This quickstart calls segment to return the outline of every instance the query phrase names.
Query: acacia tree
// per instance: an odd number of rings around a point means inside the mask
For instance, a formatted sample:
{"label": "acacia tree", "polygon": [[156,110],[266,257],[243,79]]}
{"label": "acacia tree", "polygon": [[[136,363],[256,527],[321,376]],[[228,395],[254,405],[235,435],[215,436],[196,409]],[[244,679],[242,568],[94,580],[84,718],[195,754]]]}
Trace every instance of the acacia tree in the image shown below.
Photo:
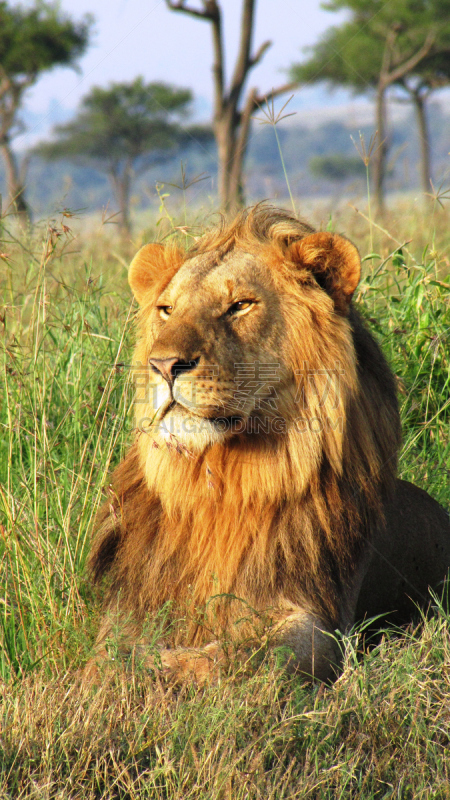
{"label": "acacia tree", "polygon": [[[318,44],[313,48],[312,57],[302,64],[294,65],[291,71],[293,77],[299,81],[312,81],[325,80],[335,85],[346,85],[358,92],[366,92],[368,88],[376,91],[376,115],[375,124],[378,135],[378,147],[373,154],[373,178],[376,202],[380,211],[384,211],[384,184],[387,154],[386,119],[386,95],[389,88],[394,85],[410,89],[410,95],[418,86],[417,78],[427,62],[430,66],[436,58],[446,58],[450,52],[450,0],[394,0],[387,4],[381,4],[376,0],[332,0],[324,6],[330,10],[350,9],[353,17],[341,26],[329,29]],[[424,92],[419,90],[419,99],[424,100]],[[429,162],[427,169],[427,183],[429,188]]]}
{"label": "acacia tree", "polygon": [[430,136],[426,108],[430,95],[435,91],[450,83],[450,52],[444,52],[423,61],[413,75],[405,77],[400,83],[414,106],[419,134],[421,157],[421,182],[424,193],[430,192],[431,179]]}
{"label": "acacia tree", "polygon": [[264,41],[252,55],[252,41],[256,0],[243,0],[241,32],[238,52],[229,86],[226,85],[224,62],[224,48],[222,30],[222,10],[218,0],[201,0],[201,7],[195,7],[188,4],[187,0],[166,0],[168,8],[209,22],[211,26],[214,58],[213,65],[214,102],[213,129],[217,144],[219,165],[218,173],[218,186],[220,203],[224,210],[234,212],[243,202],[242,174],[252,115],[260,107],[296,85],[290,81],[262,96],[256,88],[252,88],[243,100],[245,86],[250,72],[260,61],[267,50],[272,45],[271,41]]}
{"label": "acacia tree", "polygon": [[24,193],[24,177],[20,172],[11,144],[12,139],[23,129],[18,115],[26,90],[35,83],[42,73],[57,66],[66,66],[75,67],[77,59],[82,55],[87,47],[92,19],[88,14],[77,24],[58,10],[57,6],[39,2],[32,8],[24,8],[20,6],[11,6],[3,0],[0,4],[0,147],[5,163],[10,197],[16,212],[24,218],[30,216]]}
{"label": "acacia tree", "polygon": [[191,90],[178,88],[162,83],[145,84],[142,77],[137,77],[132,83],[113,83],[107,88],[95,87],[82,99],[79,112],[74,121],[55,127],[56,141],[39,145],[35,152],[48,159],[67,158],[78,161],[94,163],[98,170],[107,172],[120,212],[119,224],[126,234],[130,231],[129,201],[132,182],[137,166],[143,171],[150,163],[174,146],[184,136],[179,121],[187,112],[192,97]]}

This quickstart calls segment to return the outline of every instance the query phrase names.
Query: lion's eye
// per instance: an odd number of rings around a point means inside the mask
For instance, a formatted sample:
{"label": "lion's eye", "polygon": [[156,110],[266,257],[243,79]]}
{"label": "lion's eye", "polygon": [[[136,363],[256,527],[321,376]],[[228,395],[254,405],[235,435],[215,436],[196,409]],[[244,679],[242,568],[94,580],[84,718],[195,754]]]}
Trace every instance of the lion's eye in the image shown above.
{"label": "lion's eye", "polygon": [[238,301],[232,304],[229,308],[227,313],[230,315],[238,314],[239,312],[243,312],[249,310],[254,304],[253,300],[248,299],[246,300]]}
{"label": "lion's eye", "polygon": [[158,308],[161,318],[166,319],[169,317],[173,310],[173,306],[159,306]]}

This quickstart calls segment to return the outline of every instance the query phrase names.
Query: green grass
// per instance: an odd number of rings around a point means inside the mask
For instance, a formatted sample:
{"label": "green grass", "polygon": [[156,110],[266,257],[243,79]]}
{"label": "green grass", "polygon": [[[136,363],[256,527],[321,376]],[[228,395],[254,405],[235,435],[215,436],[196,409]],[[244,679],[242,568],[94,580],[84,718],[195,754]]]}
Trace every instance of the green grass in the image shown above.
{"label": "green grass", "polygon": [[[188,686],[176,691],[134,668],[125,674],[120,666],[93,691],[82,690],[78,677],[94,639],[98,605],[84,573],[92,522],[110,471],[130,441],[132,389],[130,369],[133,312],[124,269],[130,254],[103,233],[71,239],[58,222],[54,231],[37,231],[17,243],[4,231],[1,282],[4,307],[0,317],[3,377],[0,399],[0,684],[2,695],[2,720],[0,724],[0,798],[231,798],[449,798],[450,661],[449,618],[437,602],[433,618],[396,636],[389,631],[378,646],[364,654],[359,637],[347,638],[344,673],[331,688],[307,686],[283,673],[272,656],[245,678],[235,666],[217,685],[198,690]],[[415,239],[400,249],[389,233],[373,229],[375,255],[367,259],[357,298],[398,377],[404,432],[400,471],[450,508],[450,297],[449,240],[444,216],[435,215],[426,229],[410,216],[392,223],[398,240]],[[368,225],[358,217],[332,221],[358,243],[362,254],[368,250]]]}
{"label": "green grass", "polygon": [[438,268],[439,254],[423,252],[421,260],[416,261],[399,248],[386,258],[370,259],[373,265],[371,271],[367,271],[358,291],[358,297],[370,326],[379,340],[397,378],[402,420],[404,444],[400,461],[400,477],[423,485],[439,500],[449,507],[450,445],[450,278],[443,280]]}

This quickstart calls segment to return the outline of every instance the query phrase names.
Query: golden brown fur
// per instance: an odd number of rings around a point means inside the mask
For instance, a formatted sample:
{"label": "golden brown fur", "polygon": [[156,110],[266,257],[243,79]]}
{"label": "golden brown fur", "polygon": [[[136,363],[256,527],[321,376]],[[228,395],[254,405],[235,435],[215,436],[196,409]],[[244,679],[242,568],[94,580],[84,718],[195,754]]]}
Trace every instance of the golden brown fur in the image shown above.
{"label": "golden brown fur", "polygon": [[[235,638],[251,636],[252,626],[238,599],[273,621],[276,642],[291,645],[300,670],[325,677],[337,655],[326,634],[352,625],[361,583],[369,568],[372,550],[384,529],[384,509],[395,503],[396,459],[400,441],[400,426],[393,378],[380,350],[350,303],[359,278],[360,262],[356,249],[345,238],[313,230],[284,211],[259,206],[203,236],[187,253],[170,246],[146,245],[130,266],[130,283],[141,306],[134,363],[137,375],[136,441],[113,476],[113,492],[101,511],[89,561],[95,579],[111,576],[106,605],[133,619],[132,636],[137,642],[143,621],[171,600],[173,613],[188,617],[181,645],[201,647],[215,639],[218,628]],[[236,365],[251,371],[254,364],[271,365],[274,384],[247,388],[236,401]],[[107,637],[109,623],[105,621],[99,639]],[[172,378],[178,364],[184,373]],[[236,432],[221,427],[236,424]]]}

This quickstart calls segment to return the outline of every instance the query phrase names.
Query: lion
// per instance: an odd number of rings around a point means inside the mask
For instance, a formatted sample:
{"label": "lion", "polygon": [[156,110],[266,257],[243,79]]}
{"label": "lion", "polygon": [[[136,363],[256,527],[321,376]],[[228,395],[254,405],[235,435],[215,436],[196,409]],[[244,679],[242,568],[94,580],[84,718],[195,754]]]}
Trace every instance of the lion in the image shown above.
{"label": "lion", "polygon": [[217,670],[221,660],[221,638],[243,644],[245,654],[258,648],[258,619],[270,645],[287,649],[290,665],[304,675],[328,681],[341,665],[336,631],[347,632],[356,620],[388,613],[392,622],[407,621],[415,604],[427,605],[430,587],[438,590],[450,564],[450,528],[448,514],[424,491],[395,477],[401,432],[394,377],[380,349],[351,302],[360,278],[361,264],[357,248],[343,236],[315,230],[284,210],[260,205],[240,213],[232,223],[222,222],[185,251],[174,244],[146,244],[135,256],[129,270],[129,284],[140,307],[134,365],[136,376],[136,439],[112,478],[109,498],[100,511],[89,561],[94,582],[109,578],[97,651],[104,654],[115,625],[124,630],[123,641],[146,657],[145,623],[165,608],[169,620],[184,619],[184,625],[163,627],[159,644],[160,667],[172,675],[194,674],[200,681]]}

